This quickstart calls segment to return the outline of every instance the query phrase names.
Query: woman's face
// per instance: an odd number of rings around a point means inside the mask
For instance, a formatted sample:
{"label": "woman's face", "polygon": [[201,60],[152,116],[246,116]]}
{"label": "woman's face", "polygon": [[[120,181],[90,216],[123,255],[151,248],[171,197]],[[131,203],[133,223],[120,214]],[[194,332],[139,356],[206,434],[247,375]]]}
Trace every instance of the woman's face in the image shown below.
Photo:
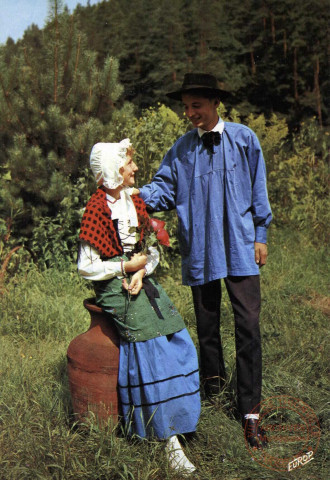
{"label": "woman's face", "polygon": [[121,167],[120,172],[123,177],[123,186],[130,187],[134,186],[135,182],[135,174],[138,170],[138,166],[134,163],[133,158],[133,153],[128,152],[127,155],[127,159],[123,167]]}

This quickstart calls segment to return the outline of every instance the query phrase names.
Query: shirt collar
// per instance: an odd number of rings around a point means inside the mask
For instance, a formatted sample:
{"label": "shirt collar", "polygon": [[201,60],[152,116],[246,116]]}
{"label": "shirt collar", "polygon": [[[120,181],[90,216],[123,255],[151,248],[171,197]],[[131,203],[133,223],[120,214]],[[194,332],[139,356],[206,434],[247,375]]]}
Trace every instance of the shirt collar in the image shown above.
{"label": "shirt collar", "polygon": [[131,195],[133,188],[124,188],[120,193],[120,199],[117,200],[106,192],[106,198],[110,203],[109,207],[112,213],[112,219],[114,220],[120,218],[121,215],[125,215],[125,211],[126,209],[126,214],[130,222],[130,226],[134,227],[138,227],[138,220],[136,211]]}
{"label": "shirt collar", "polygon": [[[224,129],[224,125],[225,125],[223,120],[219,117],[218,122],[215,126],[211,131],[217,131],[221,134],[222,134]],[[198,133],[199,137],[202,137],[203,134],[208,132],[198,127]]]}

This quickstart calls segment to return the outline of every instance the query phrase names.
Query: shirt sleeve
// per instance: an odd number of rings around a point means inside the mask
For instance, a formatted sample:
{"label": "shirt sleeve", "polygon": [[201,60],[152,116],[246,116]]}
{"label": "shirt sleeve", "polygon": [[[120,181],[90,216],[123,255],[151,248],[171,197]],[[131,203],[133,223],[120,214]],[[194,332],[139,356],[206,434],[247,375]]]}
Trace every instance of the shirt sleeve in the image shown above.
{"label": "shirt sleeve", "polygon": [[[86,242],[81,242],[80,251],[78,261],[78,273],[84,278],[88,280],[97,281],[107,280],[116,277],[122,278],[121,262],[114,262],[107,260],[102,260],[98,251]],[[159,263],[159,251],[154,247],[149,247],[149,253],[147,256],[146,275],[151,275],[155,270]]]}
{"label": "shirt sleeve", "polygon": [[265,163],[261,147],[258,139],[254,133],[252,134],[249,152],[249,163],[252,185],[252,214],[255,227],[255,242],[267,243],[267,231],[272,219],[272,213],[268,198],[267,185],[266,170]]}
{"label": "shirt sleeve", "polygon": [[175,209],[176,189],[176,174],[173,165],[173,161],[174,149],[172,148],[165,156],[157,172],[153,178],[151,183],[139,188],[141,197],[147,205],[148,205],[155,211],[161,211]]}
{"label": "shirt sleeve", "polygon": [[156,247],[149,247],[149,253],[147,256],[147,263],[145,268],[146,270],[146,275],[151,275],[155,270],[159,263],[159,253]]}
{"label": "shirt sleeve", "polygon": [[121,268],[121,262],[114,262],[107,260],[102,260],[100,257],[100,253],[95,248],[91,246],[86,242],[81,242],[79,255],[78,258],[78,273],[84,278],[89,280],[98,281],[110,279],[122,275]]}

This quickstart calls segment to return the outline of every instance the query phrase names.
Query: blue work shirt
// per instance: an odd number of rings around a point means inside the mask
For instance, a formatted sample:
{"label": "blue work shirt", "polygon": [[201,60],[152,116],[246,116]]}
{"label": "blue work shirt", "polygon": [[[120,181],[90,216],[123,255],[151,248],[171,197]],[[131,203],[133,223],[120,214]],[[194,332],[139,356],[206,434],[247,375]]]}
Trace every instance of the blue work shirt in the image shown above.
{"label": "blue work shirt", "polygon": [[225,122],[220,145],[214,147],[214,154],[210,153],[204,146],[196,128],[179,138],[167,153],[151,183],[140,188],[140,196],[155,212],[176,208],[178,219],[178,236],[182,260],[182,280],[184,285],[200,285],[229,275],[236,276],[259,275],[259,268],[255,261],[254,242],[267,243],[267,230],[272,218],[267,192],[265,164],[260,144],[254,132],[246,126],[240,124]]}

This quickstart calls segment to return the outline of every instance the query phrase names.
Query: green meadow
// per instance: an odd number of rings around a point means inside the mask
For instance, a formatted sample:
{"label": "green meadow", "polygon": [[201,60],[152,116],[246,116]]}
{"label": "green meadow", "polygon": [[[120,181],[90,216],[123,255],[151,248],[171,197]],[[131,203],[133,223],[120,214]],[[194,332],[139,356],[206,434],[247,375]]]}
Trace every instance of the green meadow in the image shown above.
{"label": "green meadow", "polygon": [[[52,268],[42,269],[28,263],[19,273],[7,278],[0,297],[1,308],[0,413],[0,480],[70,479],[75,480],[149,480],[180,479],[180,475],[168,469],[162,442],[125,439],[120,425],[99,428],[95,422],[81,425],[74,421],[68,385],[66,351],[71,340],[89,327],[89,313],[83,308],[83,300],[93,295],[88,283],[79,278],[73,266],[64,270]],[[245,445],[242,428],[238,421],[235,403],[235,356],[233,322],[230,303],[225,293],[222,305],[222,334],[228,377],[228,383],[224,391],[210,403],[203,400],[201,417],[196,435],[186,439],[185,449],[198,468],[198,478],[213,480],[292,479],[325,480],[329,478],[329,469],[327,464],[329,419],[327,407],[329,384],[327,370],[329,361],[328,320],[330,308],[327,277],[328,268],[326,249],[299,232],[273,228],[270,232],[268,263],[261,271],[263,301],[261,323],[263,342],[263,399],[284,394],[297,398],[312,408],[317,417],[321,432],[319,444],[312,461],[289,472],[271,470],[253,459]],[[160,271],[159,278],[183,316],[196,346],[197,340],[190,290],[180,284],[180,266]]]}

